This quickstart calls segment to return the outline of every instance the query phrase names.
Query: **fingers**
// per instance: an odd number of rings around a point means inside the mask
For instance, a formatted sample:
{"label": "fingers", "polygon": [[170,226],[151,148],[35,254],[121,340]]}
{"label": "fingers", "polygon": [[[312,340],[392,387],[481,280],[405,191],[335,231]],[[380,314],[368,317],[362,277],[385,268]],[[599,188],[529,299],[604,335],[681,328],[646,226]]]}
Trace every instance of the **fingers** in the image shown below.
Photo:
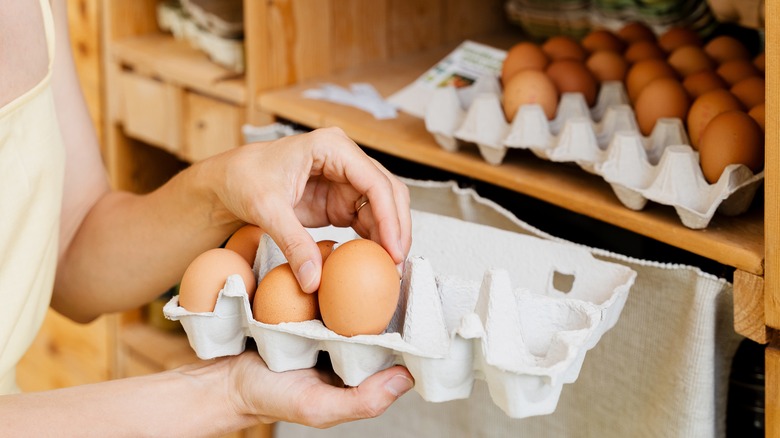
{"label": "fingers", "polygon": [[[324,135],[331,136],[333,142],[325,141],[317,145],[315,155],[320,156],[323,163],[323,174],[330,180],[349,183],[357,192],[366,196],[370,202],[378,237],[377,241],[382,244],[397,263],[403,260],[405,256],[401,243],[401,229],[398,217],[398,212],[393,192],[393,185],[387,174],[350,139],[339,129],[322,130]],[[330,147],[334,144],[339,144],[341,153],[338,157],[330,153]],[[354,202],[357,197],[348,201]]]}
{"label": "fingers", "polygon": [[[405,258],[408,253],[411,246],[411,216],[409,208],[410,203],[408,189],[404,184],[388,172],[387,175],[393,186],[393,194],[395,201],[398,214],[399,227],[400,231],[399,244],[402,257],[400,261],[394,257],[395,262],[401,267]],[[360,210],[356,209],[352,226],[361,236],[380,242],[381,238],[373,210],[370,203],[366,203]],[[357,201],[362,201],[362,197]]]}
{"label": "fingers", "polygon": [[372,159],[375,164],[388,178],[392,184],[393,194],[396,204],[400,228],[400,233],[401,249],[405,257],[411,246],[411,229],[412,225],[410,209],[410,197],[408,187],[378,162]]}
{"label": "fingers", "polygon": [[[252,202],[245,215],[236,214],[261,225],[283,251],[304,291],[312,293],[320,283],[322,263],[319,251],[304,226],[323,226],[329,224],[340,226],[352,225],[359,234],[380,243],[397,264],[403,263],[411,245],[411,221],[409,209],[409,196],[407,187],[376,161],[369,157],[338,128],[328,128],[297,136],[289,137],[262,148],[261,162],[278,172],[256,174],[245,168],[245,172],[255,183],[255,187],[263,187],[263,197],[251,192]],[[358,212],[354,202],[364,195],[368,201]],[[233,204],[244,205],[240,200]]]}
{"label": "fingers", "polygon": [[343,388],[338,388],[324,384],[321,392],[317,391],[317,397],[306,400],[307,406],[299,410],[305,417],[298,420],[303,423],[322,428],[330,427],[344,422],[375,417],[382,414],[396,400],[414,386],[413,378],[403,366],[395,366],[370,376],[357,387]]}
{"label": "fingers", "polygon": [[234,387],[231,401],[235,406],[236,412],[256,417],[264,422],[287,421],[320,428],[324,428],[350,421],[375,417],[382,414],[395,401],[414,386],[414,379],[404,366],[394,366],[369,376],[358,387],[343,387],[334,372],[329,375],[324,371],[313,369],[295,370],[277,373],[269,370],[260,356],[255,352],[246,352],[225,359],[229,365],[230,378]]}
{"label": "fingers", "polygon": [[283,252],[293,271],[303,291],[309,293],[316,291],[319,286],[322,266],[322,260],[320,251],[311,236],[301,224],[290,206],[279,203],[275,206],[276,214],[267,216],[272,219],[264,222],[266,231]]}

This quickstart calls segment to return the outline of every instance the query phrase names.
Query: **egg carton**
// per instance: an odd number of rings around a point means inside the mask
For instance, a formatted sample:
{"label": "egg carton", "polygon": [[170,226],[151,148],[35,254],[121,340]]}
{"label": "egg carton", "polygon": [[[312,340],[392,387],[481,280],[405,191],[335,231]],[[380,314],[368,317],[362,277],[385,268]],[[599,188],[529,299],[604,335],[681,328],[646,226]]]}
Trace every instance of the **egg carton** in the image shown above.
{"label": "egg carton", "polygon": [[649,136],[642,136],[622,82],[610,81],[602,83],[595,105],[590,109],[581,93],[562,93],[554,120],[548,120],[539,104],[522,104],[511,123],[507,123],[501,104],[502,95],[497,80],[491,76],[478,79],[468,96],[452,87],[443,87],[436,90],[426,108],[425,123],[427,129],[443,149],[454,152],[467,145],[475,144],[486,162],[500,166],[510,148],[527,149],[544,160],[575,163],[586,171],[600,176],[609,184],[622,204],[633,210],[642,210],[649,200],[674,207],[683,225],[693,229],[705,229],[716,212],[732,216],[744,213],[750,205],[763,179],[764,171],[754,175],[745,165],[729,165],[715,184],[709,184],[704,177],[699,162],[698,152],[691,148],[682,120],[675,118],[660,118]]}
{"label": "egg carton", "polygon": [[[320,320],[270,325],[254,320],[246,290],[238,274],[229,277],[219,295],[214,312],[192,313],[180,307],[175,296],[164,307],[165,316],[182,323],[191,345],[202,360],[241,353],[249,336],[255,340],[258,352],[270,369],[277,372],[314,367],[320,350],[329,353],[333,369],[346,385],[355,386],[371,375],[396,364],[406,365],[415,380],[415,389],[426,401],[441,402],[469,397],[476,378],[487,382],[493,401],[511,417],[518,418],[553,413],[564,384],[577,380],[585,355],[617,321],[637,273],[625,266],[596,259],[585,248],[463,221],[459,219],[413,210],[413,245],[404,267],[399,304],[386,331],[378,335],[341,336],[326,328]],[[267,235],[261,239],[254,268],[258,278],[285,260],[280,250]],[[329,239],[341,243],[358,237],[351,228],[326,227],[309,231],[316,240]]]}

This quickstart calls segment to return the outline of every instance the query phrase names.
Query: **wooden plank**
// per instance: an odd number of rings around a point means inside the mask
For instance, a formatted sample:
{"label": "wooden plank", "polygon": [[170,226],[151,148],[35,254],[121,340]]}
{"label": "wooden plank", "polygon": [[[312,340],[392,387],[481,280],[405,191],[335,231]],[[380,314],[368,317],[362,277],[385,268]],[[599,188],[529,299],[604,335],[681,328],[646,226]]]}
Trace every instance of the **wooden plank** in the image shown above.
{"label": "wooden plank", "polygon": [[122,123],[126,133],[132,137],[160,147],[178,155],[182,150],[183,136],[182,132],[184,93],[182,89],[165,82],[130,72],[125,71],[120,73],[121,97],[124,106],[122,110]]}
{"label": "wooden plank", "polygon": [[446,0],[427,0],[423,1],[391,0],[389,3],[387,33],[389,60],[422,50],[434,48],[444,43],[445,28],[441,25],[447,20]]}
{"label": "wooden plank", "polygon": [[[617,199],[609,186],[599,177],[572,166],[544,161],[522,151],[512,151],[501,166],[493,166],[484,161],[475,150],[465,149],[456,153],[447,152],[436,144],[431,134],[426,131],[423,121],[402,113],[394,120],[376,120],[369,114],[355,108],[302,98],[301,92],[318,84],[309,81],[286,89],[261,94],[258,108],[311,127],[339,126],[360,144],[403,158],[474,178],[532,196],[565,208],[641,234],[756,275],[763,275],[763,210],[755,208],[736,218],[717,215],[706,230],[692,230],[682,225],[672,207],[650,203],[643,211],[633,211],[623,206]],[[372,83],[385,97],[412,81],[449,50],[437,50],[430,54],[354,70],[322,79],[342,86],[361,81]]]}
{"label": "wooden plank", "polygon": [[733,305],[734,317],[734,327],[736,332],[760,344],[765,344],[769,342],[770,338],[770,330],[766,325],[764,309],[764,278],[759,276],[738,270],[734,274],[734,301]]}
{"label": "wooden plank", "polygon": [[262,60],[255,63],[248,63],[247,69],[249,86],[253,93],[292,84],[302,79],[315,77],[330,72],[332,59],[330,33],[330,2],[319,0],[294,1],[290,0],[280,0],[272,2],[259,2],[244,0],[245,15],[256,18],[247,22],[246,41],[247,59]]}
{"label": "wooden plank", "polygon": [[201,93],[242,105],[246,103],[246,86],[244,78],[225,68],[210,61],[206,54],[190,46],[187,42],[176,40],[172,36],[163,34],[150,34],[125,39],[112,43],[108,59],[148,75],[153,76],[175,85],[194,89]]}
{"label": "wooden plank", "polygon": [[243,111],[238,107],[193,93],[187,93],[184,106],[185,114],[183,126],[185,141],[185,149],[182,156],[192,163],[209,157],[238,146],[242,144],[241,126],[243,122]]}
{"label": "wooden plank", "polygon": [[780,48],[780,2],[765,2],[767,31],[766,35],[766,113],[765,176],[765,204],[766,292],[765,297],[767,324],[774,328],[780,328],[780,117]]}
{"label": "wooden plank", "polygon": [[357,0],[336,0],[331,2],[330,49],[332,72],[342,71],[347,68],[363,65],[378,60],[385,60],[389,58],[388,37],[389,31],[388,8],[388,0],[375,0],[371,1]]}
{"label": "wooden plank", "polygon": [[135,0],[131,2],[111,0],[102,1],[102,11],[101,11],[102,21],[103,43],[106,48],[108,43],[132,36],[150,33],[159,32],[156,19],[156,7],[159,0]]}
{"label": "wooden plank", "polygon": [[[766,112],[765,175],[765,219],[765,264],[765,315],[768,326],[776,329],[780,328],[780,198],[780,133],[780,65],[780,12],[780,1],[765,2],[766,32]],[[769,437],[780,436],[780,340],[774,339],[766,351],[765,370],[766,379],[765,408],[765,435]]]}

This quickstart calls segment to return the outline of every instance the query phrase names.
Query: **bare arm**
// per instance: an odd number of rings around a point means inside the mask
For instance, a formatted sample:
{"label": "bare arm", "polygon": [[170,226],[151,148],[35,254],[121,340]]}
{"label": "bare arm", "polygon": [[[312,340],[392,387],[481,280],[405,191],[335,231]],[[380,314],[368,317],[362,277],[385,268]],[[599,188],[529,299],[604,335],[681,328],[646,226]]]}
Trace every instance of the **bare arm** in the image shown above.
{"label": "bare arm", "polygon": [[0,396],[0,430],[11,436],[117,437],[162,436],[216,436],[249,427],[256,424],[280,421],[296,422],[322,428],[348,421],[377,416],[412,386],[411,377],[403,367],[395,366],[369,377],[359,387],[345,388],[333,386],[333,378],[314,369],[276,373],[269,371],[256,352],[248,352],[239,356],[198,363],[163,373],[37,393]]}
{"label": "bare arm", "polygon": [[151,300],[177,282],[190,260],[205,249],[219,245],[239,224],[235,219],[223,221],[210,215],[211,205],[199,198],[199,186],[189,178],[181,178],[153,195],[144,196],[110,191],[95,132],[80,90],[69,44],[65,0],[56,0],[52,5],[55,16],[57,43],[53,79],[56,109],[66,146],[67,161],[63,201],[59,264],[51,307],[78,321],[89,321],[102,313],[131,309]]}

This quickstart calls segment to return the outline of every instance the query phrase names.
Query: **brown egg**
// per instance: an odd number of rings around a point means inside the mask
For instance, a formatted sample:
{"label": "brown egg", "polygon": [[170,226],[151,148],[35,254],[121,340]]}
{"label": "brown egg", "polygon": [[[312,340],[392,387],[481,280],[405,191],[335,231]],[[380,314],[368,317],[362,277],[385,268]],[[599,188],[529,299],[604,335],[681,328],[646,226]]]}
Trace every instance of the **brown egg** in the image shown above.
{"label": "brown egg", "polygon": [[617,31],[617,36],[627,42],[632,43],[641,40],[647,40],[654,41],[656,40],[656,36],[653,30],[646,24],[639,22],[632,22],[625,25]]}
{"label": "brown egg", "polygon": [[240,228],[231,236],[225,244],[225,248],[238,253],[247,261],[250,266],[253,266],[260,240],[263,234],[262,229],[255,225],[248,224]]}
{"label": "brown egg", "polygon": [[629,45],[623,55],[628,62],[632,64],[647,59],[663,59],[666,57],[666,53],[653,41],[649,40],[639,40]]}
{"label": "brown egg", "polygon": [[569,36],[560,35],[552,37],[545,41],[541,48],[551,61],[554,61],[564,59],[571,59],[583,62],[586,57],[586,51],[578,42]]}
{"label": "brown egg", "polygon": [[629,65],[619,53],[612,51],[602,50],[591,53],[586,62],[586,66],[596,78],[599,82],[610,81],[623,81],[628,70]]}
{"label": "brown egg", "polygon": [[754,173],[760,172],[764,165],[764,133],[759,124],[745,112],[737,110],[733,110],[719,114],[708,124],[701,137],[699,148],[699,155],[702,171],[707,181],[712,184],[717,182],[725,168],[731,164],[742,164],[748,167]]}
{"label": "brown egg", "polygon": [[729,90],[744,104],[745,108],[752,108],[765,102],[765,81],[763,77],[752,76],[739,81]]}
{"label": "brown egg", "polygon": [[598,91],[598,81],[582,62],[570,59],[562,59],[551,63],[546,70],[546,74],[551,78],[559,93],[572,92],[582,93],[588,105],[592,107],[595,103]]}
{"label": "brown egg", "polygon": [[605,29],[597,29],[592,31],[582,39],[581,44],[588,52],[593,53],[599,51],[611,51],[619,53],[622,53],[625,48],[625,42],[612,32]]}
{"label": "brown egg", "polygon": [[333,251],[333,248],[336,242],[332,240],[323,240],[316,243],[321,253],[323,263]]}
{"label": "brown egg", "polygon": [[368,239],[357,239],[345,243],[337,247],[325,262],[319,292],[319,300],[321,316],[326,327],[343,336],[352,336],[362,334],[381,334],[387,327],[396,309],[400,293],[400,278],[394,262],[382,246]]}
{"label": "brown egg", "polygon": [[228,277],[234,274],[240,275],[243,281],[251,303],[257,285],[252,268],[242,256],[235,252],[224,248],[214,248],[204,252],[193,260],[183,274],[179,289],[179,305],[191,312],[212,312],[215,307],[219,292],[223,288]]}
{"label": "brown egg", "polygon": [[719,66],[716,71],[729,85],[734,85],[744,79],[751,76],[762,76],[758,69],[754,66],[750,60],[744,59],[736,59],[734,60],[726,61]]}
{"label": "brown egg", "polygon": [[667,59],[670,65],[683,77],[705,70],[713,70],[715,67],[715,63],[704,51],[701,47],[692,45],[680,47],[672,52]]}
{"label": "brown egg", "polygon": [[694,99],[707,92],[716,89],[727,89],[728,85],[718,74],[711,70],[704,70],[699,72],[686,76],[683,82],[683,86],[685,87],[689,94]]}
{"label": "brown egg", "polygon": [[683,46],[690,45],[701,46],[702,44],[701,38],[697,32],[689,28],[681,27],[671,27],[660,36],[658,40],[658,43],[661,48],[668,53],[672,52],[676,49]]}
{"label": "brown egg", "polygon": [[694,149],[698,149],[699,140],[702,132],[714,117],[721,113],[732,110],[742,110],[743,107],[738,98],[727,90],[723,89],[716,89],[703,94],[695,99],[689,110],[687,118],[687,128],[691,143]]}
{"label": "brown egg", "polygon": [[763,132],[765,129],[765,102],[750,109],[748,113],[760,126]]}
{"label": "brown egg", "polygon": [[705,44],[704,49],[707,54],[719,64],[721,64],[727,61],[738,59],[750,59],[750,54],[746,47],[740,41],[733,37],[723,35],[725,36],[718,36]]}
{"label": "brown egg", "polygon": [[556,87],[551,78],[547,76],[544,72],[533,70],[523,70],[515,75],[505,84],[503,94],[503,107],[507,120],[511,122],[514,118],[520,106],[526,104],[539,104],[543,110],[548,119],[554,118],[557,108],[559,95]]}
{"label": "brown egg", "polygon": [[658,78],[649,83],[641,92],[635,104],[635,111],[638,124],[643,135],[647,136],[650,135],[658,119],[663,118],[678,118],[684,121],[690,105],[690,101],[686,91],[678,80],[671,78]]}
{"label": "brown egg", "polygon": [[756,68],[763,73],[765,72],[765,53],[763,52],[759,54],[753,59],[753,63]]}
{"label": "brown egg", "polygon": [[252,306],[254,319],[260,322],[268,324],[275,324],[306,321],[320,318],[317,293],[307,293],[302,290],[289,264],[283,263],[270,270],[259,282]]}
{"label": "brown egg", "polygon": [[651,59],[638,62],[629,68],[626,78],[626,88],[630,101],[635,102],[643,88],[654,79],[663,77],[676,79],[677,75],[675,71],[665,60],[657,59]]}
{"label": "brown egg", "polygon": [[502,74],[501,72],[502,83],[506,84],[508,80],[518,72],[524,70],[529,69],[541,71],[545,69],[549,63],[549,59],[539,46],[530,42],[520,42],[509,49],[502,65]]}

